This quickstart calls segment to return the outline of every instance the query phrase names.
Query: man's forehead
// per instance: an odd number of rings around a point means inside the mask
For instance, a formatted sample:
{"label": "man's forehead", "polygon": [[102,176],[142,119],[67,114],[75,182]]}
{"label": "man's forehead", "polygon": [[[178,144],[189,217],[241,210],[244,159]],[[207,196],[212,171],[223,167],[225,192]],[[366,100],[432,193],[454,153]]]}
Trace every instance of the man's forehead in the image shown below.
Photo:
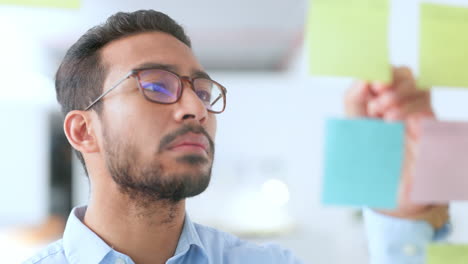
{"label": "man's forehead", "polygon": [[[184,72],[179,65],[167,64],[155,62],[145,62],[138,65],[131,70],[148,69],[161,69],[169,71],[175,73],[179,74],[180,72]],[[185,70],[187,76],[189,76],[193,78],[197,77],[202,78],[206,78],[211,79],[209,75],[204,71],[201,69],[194,68],[187,71]]]}
{"label": "man's forehead", "polygon": [[101,53],[101,59],[104,64],[113,71],[119,71],[126,72],[150,64],[166,65],[173,68],[173,70],[181,74],[188,74],[193,71],[203,71],[203,67],[199,64],[192,51],[188,46],[176,38],[168,34],[160,32],[145,32],[127,36],[111,42],[102,48]]}

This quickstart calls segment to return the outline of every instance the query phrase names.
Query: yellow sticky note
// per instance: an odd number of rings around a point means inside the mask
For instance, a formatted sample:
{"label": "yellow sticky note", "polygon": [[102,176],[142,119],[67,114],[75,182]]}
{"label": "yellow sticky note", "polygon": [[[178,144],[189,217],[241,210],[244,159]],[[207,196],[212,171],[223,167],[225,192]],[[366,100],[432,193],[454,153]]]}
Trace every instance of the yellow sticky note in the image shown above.
{"label": "yellow sticky note", "polygon": [[468,8],[457,7],[434,4],[424,3],[421,7],[420,51],[420,70],[419,83],[421,87],[440,86],[463,87],[468,87]]}
{"label": "yellow sticky note", "polygon": [[388,36],[389,18],[389,0],[311,0],[307,29],[307,37],[309,53],[310,73],[314,75],[354,77],[365,80],[389,82],[391,78],[391,68],[389,60]]}
{"label": "yellow sticky note", "polygon": [[464,264],[468,263],[468,245],[443,244],[432,244],[428,246],[427,253],[427,264]]}
{"label": "yellow sticky note", "polygon": [[78,9],[80,6],[80,0],[0,0],[0,5],[19,5],[24,6],[43,7],[64,8],[74,9]]}

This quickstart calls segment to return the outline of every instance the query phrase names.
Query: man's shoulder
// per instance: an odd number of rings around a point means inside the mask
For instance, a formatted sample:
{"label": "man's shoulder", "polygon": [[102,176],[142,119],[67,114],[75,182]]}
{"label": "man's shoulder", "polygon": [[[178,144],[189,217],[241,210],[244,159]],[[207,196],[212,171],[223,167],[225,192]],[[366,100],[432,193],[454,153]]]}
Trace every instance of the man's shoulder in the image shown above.
{"label": "man's shoulder", "polygon": [[232,234],[207,226],[196,223],[194,223],[195,229],[196,229],[202,243],[205,246],[211,247],[215,245],[219,245],[221,247],[226,249],[244,244],[249,243],[249,242],[243,240]]}
{"label": "man's shoulder", "polygon": [[62,240],[58,240],[50,244],[30,258],[21,264],[63,264],[68,263],[65,256],[63,248]]}
{"label": "man's shoulder", "polygon": [[270,261],[269,263],[295,263],[293,254],[288,250],[274,243],[263,244],[261,245],[242,239],[232,234],[210,227],[204,226],[199,224],[195,224],[198,233],[201,241],[207,251],[211,251],[211,256],[221,254],[223,259],[245,259],[263,261],[261,262]]}

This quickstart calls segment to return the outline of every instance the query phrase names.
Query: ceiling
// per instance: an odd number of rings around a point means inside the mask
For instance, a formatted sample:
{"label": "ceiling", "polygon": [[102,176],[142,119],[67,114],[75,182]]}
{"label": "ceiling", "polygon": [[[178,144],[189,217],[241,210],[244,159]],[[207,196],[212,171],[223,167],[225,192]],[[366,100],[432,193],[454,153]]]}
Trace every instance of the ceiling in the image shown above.
{"label": "ceiling", "polygon": [[0,22],[13,24],[17,27],[38,39],[56,60],[60,61],[67,48],[90,27],[103,22],[110,15],[119,11],[132,11],[140,9],[154,9],[166,13],[184,26],[193,43],[193,49],[203,65],[209,70],[262,71],[271,71],[284,70],[292,56],[302,44],[304,23],[307,4],[307,0],[238,0],[234,1],[204,0],[193,1],[187,0],[167,0],[161,1],[135,0],[131,1],[119,0],[104,0],[98,1],[82,0],[80,9],[76,10],[23,7],[0,6]]}

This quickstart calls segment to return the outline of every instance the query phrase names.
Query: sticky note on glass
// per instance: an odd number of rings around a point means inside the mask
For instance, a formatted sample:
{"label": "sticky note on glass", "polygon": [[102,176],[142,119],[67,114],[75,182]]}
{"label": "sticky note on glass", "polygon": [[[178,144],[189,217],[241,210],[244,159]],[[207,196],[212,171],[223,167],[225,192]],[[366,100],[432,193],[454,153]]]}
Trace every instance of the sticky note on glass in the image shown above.
{"label": "sticky note on glass", "polygon": [[464,264],[468,263],[468,245],[443,244],[429,244],[427,250],[427,264]]}
{"label": "sticky note on glass", "polygon": [[310,71],[311,75],[334,76],[342,76],[355,77],[363,80],[388,82],[391,78],[391,68],[389,60],[388,41],[389,13],[389,0],[311,0],[308,19],[307,32]]}
{"label": "sticky note on glass", "polygon": [[77,9],[80,7],[80,0],[0,0],[0,5],[6,4],[7,5],[19,5],[23,6],[42,7],[64,8]]}
{"label": "sticky note on glass", "polygon": [[425,3],[421,5],[420,44],[420,72],[419,81],[420,87],[440,86],[463,87],[468,87],[468,76],[467,72],[468,66],[468,8],[449,6]]}
{"label": "sticky note on glass", "polygon": [[417,155],[415,161],[413,173],[414,176],[411,197],[413,201],[424,203],[443,203],[454,200],[468,200],[468,123],[464,122],[447,122],[432,120],[424,120],[421,124],[421,132],[420,141],[416,151]]}
{"label": "sticky note on glass", "polygon": [[324,204],[359,206],[367,206],[375,208],[396,208],[397,196],[404,155],[404,125],[400,123],[389,123],[377,120],[348,120],[332,119],[327,121],[326,126],[324,177],[323,181],[322,200]]}

